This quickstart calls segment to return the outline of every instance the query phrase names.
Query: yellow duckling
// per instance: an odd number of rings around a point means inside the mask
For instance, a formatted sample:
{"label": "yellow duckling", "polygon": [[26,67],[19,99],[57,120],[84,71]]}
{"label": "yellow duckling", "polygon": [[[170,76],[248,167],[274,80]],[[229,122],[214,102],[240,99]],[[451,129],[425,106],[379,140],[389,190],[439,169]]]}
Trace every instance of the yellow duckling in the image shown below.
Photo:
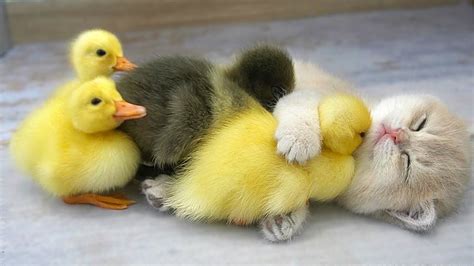
{"label": "yellow duckling", "polygon": [[78,78],[82,81],[90,80],[98,76],[110,76],[115,71],[127,71],[131,70],[136,66],[124,57],[120,41],[118,39],[115,35],[107,31],[99,29],[93,29],[81,33],[72,44],[70,53],[71,61],[76,71]]}
{"label": "yellow duckling", "polygon": [[62,100],[49,101],[38,110],[32,113],[22,124],[12,138],[10,148],[12,156],[17,165],[34,179],[47,191],[55,196],[62,197],[66,203],[85,203],[112,209],[124,209],[133,202],[121,197],[102,196],[88,193],[100,193],[116,188],[125,186],[134,176],[140,159],[139,151],[134,142],[124,133],[115,130],[124,120],[140,118],[146,115],[146,108],[125,102],[117,91],[114,83],[110,78],[98,77],[90,81],[84,83]]}
{"label": "yellow duckling", "polygon": [[78,87],[82,83],[93,79],[99,76],[104,76],[108,77],[112,75],[114,71],[129,71],[137,67],[123,56],[121,43],[115,35],[107,31],[99,29],[94,29],[82,32],[72,43],[69,55],[72,64],[77,76],[76,80],[67,83],[57,90],[57,95],[64,95]]}
{"label": "yellow duckling", "polygon": [[276,152],[276,142],[274,138],[277,122],[273,116],[257,103],[253,103],[250,108],[236,117],[232,118],[214,132],[192,156],[188,165],[166,184],[164,206],[173,209],[178,216],[194,220],[225,220],[242,224],[249,224],[268,216],[285,214],[304,206],[309,199],[324,201],[331,200],[343,192],[349,184],[354,173],[354,160],[351,154],[362,141],[360,134],[368,130],[371,121],[369,112],[362,100],[354,96],[343,94],[329,96],[320,103],[319,108],[320,123],[322,131],[323,149],[320,155],[309,161],[304,165],[290,164]]}

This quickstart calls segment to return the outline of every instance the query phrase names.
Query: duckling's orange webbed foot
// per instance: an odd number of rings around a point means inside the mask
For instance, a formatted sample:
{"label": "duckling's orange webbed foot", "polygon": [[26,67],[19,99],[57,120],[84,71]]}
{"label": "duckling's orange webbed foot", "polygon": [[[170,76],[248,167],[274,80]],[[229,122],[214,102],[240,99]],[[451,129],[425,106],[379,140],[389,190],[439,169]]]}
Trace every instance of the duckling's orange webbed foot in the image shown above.
{"label": "duckling's orange webbed foot", "polygon": [[102,208],[106,209],[119,210],[127,209],[131,205],[136,202],[132,200],[129,200],[122,195],[114,195],[106,196],[94,194],[84,194],[80,195],[63,197],[63,201],[68,204],[88,204],[96,206]]}

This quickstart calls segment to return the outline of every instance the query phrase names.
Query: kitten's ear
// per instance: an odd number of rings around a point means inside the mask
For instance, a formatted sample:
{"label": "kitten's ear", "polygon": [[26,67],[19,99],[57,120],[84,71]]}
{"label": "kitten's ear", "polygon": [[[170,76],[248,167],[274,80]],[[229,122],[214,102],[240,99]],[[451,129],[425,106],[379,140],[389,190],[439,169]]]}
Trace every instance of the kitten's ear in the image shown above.
{"label": "kitten's ear", "polygon": [[430,230],[435,224],[437,219],[437,215],[435,205],[433,200],[421,203],[417,206],[409,210],[401,211],[386,210],[387,214],[389,215],[408,229],[421,232]]}

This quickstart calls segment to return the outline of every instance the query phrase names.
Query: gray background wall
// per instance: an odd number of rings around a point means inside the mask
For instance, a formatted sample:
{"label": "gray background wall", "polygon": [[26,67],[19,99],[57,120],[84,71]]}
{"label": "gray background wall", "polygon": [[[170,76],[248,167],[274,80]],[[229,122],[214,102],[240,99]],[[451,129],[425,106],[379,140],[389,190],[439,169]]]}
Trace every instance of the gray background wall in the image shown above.
{"label": "gray background wall", "polygon": [[5,5],[6,4],[0,1],[0,56],[4,54],[10,45],[9,28],[8,30],[7,15]]}
{"label": "gray background wall", "polygon": [[319,15],[385,9],[410,8],[418,8],[458,3],[460,0],[218,0],[172,0],[115,0],[111,1],[83,0],[39,0],[31,1],[7,0],[7,10],[10,20],[12,40],[16,43],[61,40],[72,37],[78,32],[93,27],[102,27],[117,33],[148,30],[187,25],[233,22],[247,22],[317,16]]}

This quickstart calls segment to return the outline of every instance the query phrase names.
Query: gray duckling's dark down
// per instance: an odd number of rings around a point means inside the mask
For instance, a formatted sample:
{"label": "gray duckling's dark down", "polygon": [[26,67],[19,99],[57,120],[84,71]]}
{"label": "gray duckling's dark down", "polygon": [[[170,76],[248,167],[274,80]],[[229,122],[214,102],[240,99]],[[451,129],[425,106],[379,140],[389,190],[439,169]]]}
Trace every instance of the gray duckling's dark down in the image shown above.
{"label": "gray duckling's dark down", "polygon": [[175,166],[186,160],[190,153],[217,121],[233,115],[247,107],[243,98],[251,96],[258,100],[267,110],[272,111],[278,99],[287,94],[293,90],[295,81],[292,61],[286,51],[275,47],[265,45],[246,50],[231,64],[227,66],[218,66],[204,59],[182,56],[164,56],[151,61],[139,67],[122,78],[118,83],[117,87],[125,100],[147,107],[147,116],[142,119],[127,121],[120,128],[131,136],[138,145],[142,153],[143,160],[150,161],[155,165],[161,167],[168,165]]}

